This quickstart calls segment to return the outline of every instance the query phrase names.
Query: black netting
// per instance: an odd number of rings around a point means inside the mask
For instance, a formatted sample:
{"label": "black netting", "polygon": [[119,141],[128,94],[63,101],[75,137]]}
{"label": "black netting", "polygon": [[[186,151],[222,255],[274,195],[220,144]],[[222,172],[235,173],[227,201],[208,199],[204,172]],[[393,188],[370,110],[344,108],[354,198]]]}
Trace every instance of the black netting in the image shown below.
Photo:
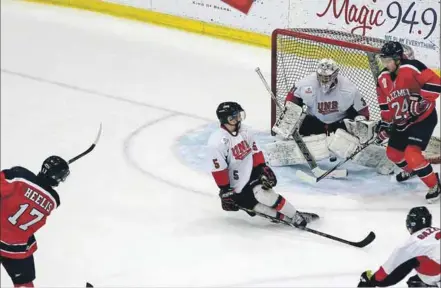
{"label": "black netting", "polygon": [[[330,58],[336,61],[340,67],[340,74],[349,78],[358,88],[369,106],[371,115],[371,119],[376,120],[380,118],[376,95],[376,79],[378,74],[381,69],[377,53],[381,47],[386,41],[381,39],[361,36],[343,32],[320,29],[311,29],[290,29],[276,30],[273,36],[273,72],[272,89],[279,103],[283,105],[286,95],[296,82],[315,71],[318,61],[323,58]],[[280,113],[273,103],[272,116],[272,125]],[[410,47],[405,46],[404,49],[409,58],[413,58],[413,52]]]}

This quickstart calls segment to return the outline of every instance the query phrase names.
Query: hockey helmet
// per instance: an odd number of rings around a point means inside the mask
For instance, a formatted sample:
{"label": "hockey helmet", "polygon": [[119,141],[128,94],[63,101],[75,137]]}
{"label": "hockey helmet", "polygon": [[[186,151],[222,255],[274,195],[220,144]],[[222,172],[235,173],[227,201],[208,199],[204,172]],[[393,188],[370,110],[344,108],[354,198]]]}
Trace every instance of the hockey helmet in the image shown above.
{"label": "hockey helmet", "polygon": [[420,207],[415,207],[411,209],[407,215],[406,220],[406,226],[408,230],[411,234],[424,228],[429,227],[432,225],[432,216],[428,209],[424,206],[418,206]]}
{"label": "hockey helmet", "polygon": [[58,156],[51,156],[44,160],[38,176],[45,178],[49,183],[49,185],[56,187],[60,182],[64,182],[70,173],[69,166],[67,162],[62,158]]}
{"label": "hockey helmet", "polygon": [[402,59],[403,57],[404,51],[403,47],[399,42],[395,41],[390,41],[385,43],[382,47],[380,52],[380,56],[381,58],[385,58]]}
{"label": "hockey helmet", "polygon": [[231,124],[230,122],[234,120],[237,120],[236,125],[241,123],[240,122],[245,119],[246,115],[244,109],[238,103],[234,102],[223,102],[218,105],[218,106],[216,110],[216,114],[221,124]]}
{"label": "hockey helmet", "polygon": [[337,64],[334,60],[325,58],[319,61],[316,72],[317,76],[317,79],[322,89],[323,93],[327,93],[334,88],[337,82],[337,79],[339,71],[340,70]]}

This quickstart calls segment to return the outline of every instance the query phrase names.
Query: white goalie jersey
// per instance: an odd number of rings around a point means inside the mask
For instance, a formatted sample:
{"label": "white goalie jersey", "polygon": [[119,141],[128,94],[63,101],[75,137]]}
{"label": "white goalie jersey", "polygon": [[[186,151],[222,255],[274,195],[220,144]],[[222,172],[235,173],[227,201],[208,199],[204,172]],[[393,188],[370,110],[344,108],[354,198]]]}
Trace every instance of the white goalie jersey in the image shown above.
{"label": "white goalie jersey", "polygon": [[340,75],[337,76],[337,83],[336,87],[325,94],[322,90],[318,81],[316,71],[310,75],[297,82],[293,92],[293,96],[301,99],[308,109],[307,113],[316,117],[324,123],[329,124],[333,123],[345,118],[347,110],[352,106],[357,112],[367,108],[367,104],[357,88],[348,78]]}

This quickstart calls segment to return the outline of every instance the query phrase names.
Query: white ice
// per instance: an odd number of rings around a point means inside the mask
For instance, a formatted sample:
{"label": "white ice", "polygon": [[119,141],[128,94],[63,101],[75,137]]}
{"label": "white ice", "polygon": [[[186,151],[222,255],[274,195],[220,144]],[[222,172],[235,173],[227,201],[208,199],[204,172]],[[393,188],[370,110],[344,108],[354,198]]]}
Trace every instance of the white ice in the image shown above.
{"label": "white ice", "polygon": [[[300,209],[317,212],[323,218],[310,227],[353,240],[360,240],[372,229],[378,238],[365,249],[354,248],[241,213],[222,212],[214,182],[204,168],[204,140],[216,125],[215,107],[223,100],[239,101],[247,111],[246,123],[258,132],[263,142],[269,130],[269,97],[253,68],[259,65],[269,79],[271,53],[267,50],[77,10],[1,0],[1,169],[20,164],[37,172],[44,157],[54,154],[69,158],[90,146],[101,121],[104,127],[101,140],[95,151],[72,165],[70,179],[58,189],[62,204],[37,234],[39,249],[36,254],[37,287],[82,287],[87,280],[99,287],[192,286],[217,287],[356,286],[360,273],[367,269],[375,269],[385,261],[394,247],[406,239],[405,216],[410,207],[424,204],[425,187],[416,180],[401,186],[389,178],[374,176],[371,171],[356,170],[348,181],[326,180],[312,187],[296,180],[292,168],[276,169],[281,183],[278,191]],[[428,206],[434,216],[434,224],[440,226],[440,207],[435,204]],[[1,268],[1,286],[12,287],[9,277]]]}

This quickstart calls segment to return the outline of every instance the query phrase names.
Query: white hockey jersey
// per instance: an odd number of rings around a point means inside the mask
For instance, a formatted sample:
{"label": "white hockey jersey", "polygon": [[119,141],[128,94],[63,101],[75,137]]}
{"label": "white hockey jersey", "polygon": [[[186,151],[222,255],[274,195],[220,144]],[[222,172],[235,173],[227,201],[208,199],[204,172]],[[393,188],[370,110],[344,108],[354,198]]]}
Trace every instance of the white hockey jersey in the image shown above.
{"label": "white hockey jersey", "polygon": [[357,87],[348,79],[342,75],[338,75],[336,87],[326,94],[322,91],[315,72],[314,73],[304,78],[296,83],[294,92],[294,96],[303,100],[303,102],[308,108],[308,113],[316,117],[324,123],[329,124],[333,123],[345,118],[347,110],[352,106],[357,111],[367,108],[367,104],[360,93]]}
{"label": "white hockey jersey", "polygon": [[400,265],[411,259],[417,258],[419,265],[415,269],[421,280],[430,285],[440,285],[441,275],[441,261],[440,259],[441,233],[439,228],[429,227],[421,230],[412,234],[408,240],[401,246],[395,249],[387,261],[380,268],[375,274],[375,278],[377,281],[381,281],[389,275]]}
{"label": "white hockey jersey", "polygon": [[225,128],[221,127],[212,133],[208,141],[209,154],[209,158],[212,174],[216,183],[220,187],[230,185],[230,187],[235,189],[236,193],[240,193],[250,179],[253,168],[265,162],[263,154],[257,145],[251,132],[242,126],[236,136],[229,133]]}

